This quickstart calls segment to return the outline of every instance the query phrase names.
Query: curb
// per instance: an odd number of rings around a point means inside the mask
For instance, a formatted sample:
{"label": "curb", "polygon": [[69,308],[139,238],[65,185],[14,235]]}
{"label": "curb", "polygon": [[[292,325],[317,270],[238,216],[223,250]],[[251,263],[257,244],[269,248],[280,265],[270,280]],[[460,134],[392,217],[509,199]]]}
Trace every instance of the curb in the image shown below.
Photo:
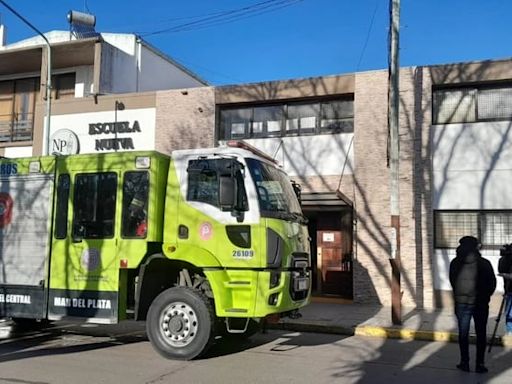
{"label": "curb", "polygon": [[[274,329],[301,332],[305,332],[335,334],[350,336],[356,336],[373,337],[389,339],[415,340],[422,341],[437,341],[458,343],[458,334],[453,332],[445,331],[439,331],[417,330],[406,328],[384,327],[380,326],[358,325],[351,327],[345,326],[306,322],[278,322],[276,323],[270,323],[266,324],[266,329]],[[512,347],[512,337],[508,336],[504,336],[495,338],[494,346]],[[476,344],[476,335],[470,335],[470,343]]]}

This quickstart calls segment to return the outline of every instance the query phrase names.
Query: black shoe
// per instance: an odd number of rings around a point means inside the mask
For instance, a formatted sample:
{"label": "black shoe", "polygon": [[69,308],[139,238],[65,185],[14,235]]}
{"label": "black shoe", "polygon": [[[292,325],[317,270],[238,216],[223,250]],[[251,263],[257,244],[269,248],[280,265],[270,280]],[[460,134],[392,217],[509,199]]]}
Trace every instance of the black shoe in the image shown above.
{"label": "black shoe", "polygon": [[488,372],[488,368],[487,368],[482,364],[478,365],[476,365],[475,370],[476,373],[486,373]]}
{"label": "black shoe", "polygon": [[469,363],[461,363],[456,366],[459,370],[461,370],[465,372],[470,372],[469,365]]}

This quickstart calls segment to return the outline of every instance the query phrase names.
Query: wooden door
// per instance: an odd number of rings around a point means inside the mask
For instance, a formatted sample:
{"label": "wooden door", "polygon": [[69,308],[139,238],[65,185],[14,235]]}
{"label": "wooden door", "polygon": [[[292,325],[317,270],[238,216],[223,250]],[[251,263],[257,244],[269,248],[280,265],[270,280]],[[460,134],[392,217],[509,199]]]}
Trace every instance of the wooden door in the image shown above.
{"label": "wooden door", "polygon": [[318,280],[321,292],[327,294],[334,294],[339,295],[341,292],[341,279],[342,263],[341,240],[341,231],[327,230],[329,231],[317,231],[317,254],[318,270],[321,276],[318,276]]}
{"label": "wooden door", "polygon": [[352,264],[351,257],[352,241],[350,221],[351,214],[345,215],[338,212],[334,215],[330,214],[319,217],[317,232],[317,286],[318,290],[321,294],[334,295],[349,299],[352,299]]}

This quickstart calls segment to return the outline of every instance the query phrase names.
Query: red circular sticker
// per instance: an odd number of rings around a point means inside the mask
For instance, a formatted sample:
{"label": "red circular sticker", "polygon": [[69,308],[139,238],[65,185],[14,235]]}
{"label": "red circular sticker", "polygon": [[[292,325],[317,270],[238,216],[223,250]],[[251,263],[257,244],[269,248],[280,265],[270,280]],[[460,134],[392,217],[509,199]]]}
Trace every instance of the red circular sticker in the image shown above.
{"label": "red circular sticker", "polygon": [[213,235],[213,229],[212,225],[208,222],[205,222],[201,224],[199,232],[200,238],[203,240],[209,240]]}
{"label": "red circular sticker", "polygon": [[6,226],[11,223],[12,215],[13,200],[12,197],[7,193],[4,192],[0,193],[0,228],[4,228]]}

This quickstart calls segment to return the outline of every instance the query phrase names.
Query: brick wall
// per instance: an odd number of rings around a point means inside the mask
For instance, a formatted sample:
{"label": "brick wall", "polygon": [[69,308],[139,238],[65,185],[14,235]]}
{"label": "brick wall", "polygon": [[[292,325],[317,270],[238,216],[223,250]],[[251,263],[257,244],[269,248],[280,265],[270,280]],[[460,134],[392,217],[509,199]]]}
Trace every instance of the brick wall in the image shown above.
{"label": "brick wall", "polygon": [[214,147],[215,118],[215,111],[214,90],[210,87],[201,87],[181,90],[159,91],[156,97],[156,141],[155,146],[158,151],[165,153],[169,153],[176,149],[183,149],[205,147]]}
{"label": "brick wall", "polygon": [[[388,76],[387,71],[357,73],[355,85],[355,174],[354,178],[356,230],[355,240],[354,281],[354,301],[391,305],[391,269],[389,260],[390,248],[390,208],[389,169],[387,165],[387,124]],[[431,229],[430,165],[428,132],[430,124],[430,86],[422,68],[407,68],[400,71],[400,206],[402,275],[401,276],[402,304],[406,306],[433,307],[433,294],[431,264]]]}

